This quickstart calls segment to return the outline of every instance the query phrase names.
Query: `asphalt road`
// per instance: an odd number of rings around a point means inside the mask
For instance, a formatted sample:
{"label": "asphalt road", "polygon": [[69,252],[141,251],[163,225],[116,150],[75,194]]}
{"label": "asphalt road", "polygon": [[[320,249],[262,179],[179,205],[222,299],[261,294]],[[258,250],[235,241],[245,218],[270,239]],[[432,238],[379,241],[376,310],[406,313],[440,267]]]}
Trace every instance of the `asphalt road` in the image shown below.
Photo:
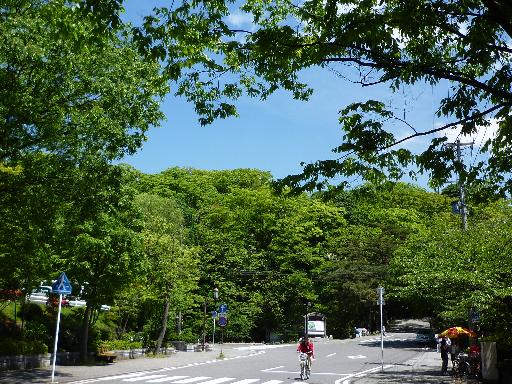
{"label": "asphalt road", "polygon": [[[142,361],[133,360],[128,364],[117,366],[117,371],[100,377],[92,368],[89,376],[82,374],[80,380],[65,382],[75,384],[104,383],[118,384],[124,383],[219,384],[284,384],[300,382],[299,365],[295,345],[254,345],[254,346],[238,346],[236,353],[225,353],[228,357],[223,360],[213,359],[193,362],[181,365],[169,366],[163,358],[161,362],[155,361],[151,369],[144,366]],[[364,376],[381,370],[383,365],[385,370],[409,363],[425,352],[414,343],[414,334],[406,333],[387,334],[384,340],[384,362],[382,366],[380,336],[370,336],[346,340],[315,340],[315,352],[316,358],[313,362],[311,377],[307,382],[311,384],[354,384]],[[217,346],[216,355],[219,351]]]}

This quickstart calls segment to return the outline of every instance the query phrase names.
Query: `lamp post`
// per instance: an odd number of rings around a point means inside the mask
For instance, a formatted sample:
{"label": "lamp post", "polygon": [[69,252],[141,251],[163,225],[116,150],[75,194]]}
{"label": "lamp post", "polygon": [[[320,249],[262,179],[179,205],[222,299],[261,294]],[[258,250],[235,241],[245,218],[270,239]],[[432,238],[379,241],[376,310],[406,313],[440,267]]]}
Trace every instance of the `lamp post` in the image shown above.
{"label": "lamp post", "polygon": [[304,317],[304,336],[307,336],[308,334],[308,317],[311,304],[312,303],[308,302],[306,304],[306,313]]}

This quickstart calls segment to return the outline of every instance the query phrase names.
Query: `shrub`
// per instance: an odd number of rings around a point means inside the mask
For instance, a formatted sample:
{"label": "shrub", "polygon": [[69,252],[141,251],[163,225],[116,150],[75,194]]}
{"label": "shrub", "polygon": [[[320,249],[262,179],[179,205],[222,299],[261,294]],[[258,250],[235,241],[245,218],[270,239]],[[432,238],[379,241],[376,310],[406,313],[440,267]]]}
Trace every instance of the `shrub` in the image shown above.
{"label": "shrub", "polygon": [[8,356],[21,355],[29,355],[44,354],[48,353],[48,349],[47,345],[42,342],[38,340],[31,341],[23,340],[17,340],[9,338],[0,341],[0,355]]}
{"label": "shrub", "polygon": [[104,348],[108,350],[124,350],[137,349],[142,348],[142,343],[138,341],[116,340],[109,340],[105,341],[101,341],[97,344],[96,348]]}

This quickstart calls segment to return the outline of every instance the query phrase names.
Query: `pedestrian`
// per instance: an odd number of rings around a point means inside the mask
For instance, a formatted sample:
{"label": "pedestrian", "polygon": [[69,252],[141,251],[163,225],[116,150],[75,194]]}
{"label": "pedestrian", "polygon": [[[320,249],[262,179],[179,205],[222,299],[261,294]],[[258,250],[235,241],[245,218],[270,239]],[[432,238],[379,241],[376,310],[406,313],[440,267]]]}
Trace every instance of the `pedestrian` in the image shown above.
{"label": "pedestrian", "polygon": [[442,374],[446,374],[447,373],[448,361],[448,355],[450,347],[448,343],[447,338],[446,336],[443,336],[440,343],[440,351],[442,362],[442,368],[441,372]]}
{"label": "pedestrian", "polygon": [[460,349],[457,338],[451,344],[450,352],[451,356],[451,361],[453,366],[455,359],[456,361],[457,356],[460,352]]}

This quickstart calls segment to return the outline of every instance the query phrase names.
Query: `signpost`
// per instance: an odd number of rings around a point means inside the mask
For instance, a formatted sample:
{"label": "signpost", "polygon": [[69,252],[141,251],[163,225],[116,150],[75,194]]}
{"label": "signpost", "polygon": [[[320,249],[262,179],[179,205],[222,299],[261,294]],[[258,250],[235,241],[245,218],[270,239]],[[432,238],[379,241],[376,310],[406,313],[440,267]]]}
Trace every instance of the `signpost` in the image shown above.
{"label": "signpost", "polygon": [[212,346],[216,345],[215,344],[215,335],[216,319],[218,315],[219,314],[215,311],[212,311],[213,326],[212,339]]}
{"label": "signpost", "polygon": [[62,294],[70,295],[72,291],[72,287],[65,273],[63,271],[56,281],[52,285],[52,293],[59,294],[59,300],[57,321],[54,348],[53,358],[52,371],[51,382],[54,382],[55,369],[56,359],[60,321],[62,301]]}
{"label": "signpost", "polygon": [[384,332],[383,319],[383,309],[384,301],[383,297],[384,289],[383,287],[378,287],[377,289],[378,299],[377,303],[380,307],[380,315],[381,335],[381,369],[383,372],[383,356],[384,352],[383,343]]}
{"label": "signpost", "polygon": [[222,303],[219,307],[218,320],[218,325],[222,327],[221,338],[221,353],[222,355],[223,342],[223,338],[224,328],[227,324],[227,316],[228,308],[227,304]]}

